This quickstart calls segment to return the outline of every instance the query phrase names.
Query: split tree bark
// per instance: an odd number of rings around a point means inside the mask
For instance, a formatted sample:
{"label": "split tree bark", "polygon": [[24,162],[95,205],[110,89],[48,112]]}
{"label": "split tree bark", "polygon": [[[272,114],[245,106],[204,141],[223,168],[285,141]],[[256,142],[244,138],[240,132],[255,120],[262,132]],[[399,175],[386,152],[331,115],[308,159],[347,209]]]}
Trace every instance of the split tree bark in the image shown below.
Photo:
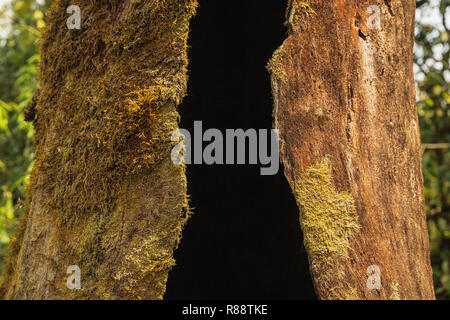
{"label": "split tree bark", "polygon": [[[178,115],[176,109],[186,91],[186,44],[189,21],[195,11],[196,0],[107,1],[80,1],[55,0],[48,14],[48,27],[41,42],[41,84],[37,107],[35,150],[36,159],[28,194],[28,210],[12,248],[0,297],[10,299],[161,299],[164,293],[168,272],[174,263],[173,255],[189,212],[186,197],[186,180],[183,166],[172,165],[170,135],[177,127]],[[412,56],[415,1],[313,0],[309,3],[291,0],[287,12],[290,34],[270,63],[275,104],[275,125],[280,131],[281,157],[300,210],[300,218],[316,290],[321,299],[434,299],[423,199],[419,132],[415,104]],[[82,30],[68,30],[66,8],[73,3],[81,7]],[[75,264],[81,269],[81,290],[68,290],[66,269]],[[375,3],[381,10],[381,30],[367,29],[367,8]]]}
{"label": "split tree bark", "polygon": [[[280,131],[281,157],[285,167],[285,174],[291,185],[300,209],[300,219],[314,283],[319,299],[433,299],[434,295],[424,205],[420,139],[415,100],[413,61],[415,1],[314,0],[307,2],[292,0],[287,17],[291,33],[269,63],[275,104],[275,125]],[[376,19],[377,7],[380,11],[381,23],[378,28]]]}

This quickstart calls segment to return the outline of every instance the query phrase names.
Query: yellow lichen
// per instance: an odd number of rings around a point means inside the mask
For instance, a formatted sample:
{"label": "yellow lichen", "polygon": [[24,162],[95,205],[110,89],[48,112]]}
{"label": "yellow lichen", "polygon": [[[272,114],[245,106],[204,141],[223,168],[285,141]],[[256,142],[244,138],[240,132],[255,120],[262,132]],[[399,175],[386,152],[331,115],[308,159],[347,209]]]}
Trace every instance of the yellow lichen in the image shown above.
{"label": "yellow lichen", "polygon": [[109,120],[102,138],[102,144],[110,151],[117,152],[126,148],[126,144],[132,141],[136,144],[130,154],[123,156],[119,165],[126,168],[126,173],[130,173],[150,166],[154,160],[153,148],[158,138],[153,137],[152,131],[159,116],[157,114],[161,104],[159,100],[161,90],[161,86],[153,86],[148,88],[139,88],[129,93],[124,101],[115,108],[112,115],[107,115],[103,118]]}
{"label": "yellow lichen", "polygon": [[[304,237],[304,243],[310,259],[311,271],[315,279],[324,287],[333,288],[333,283],[339,282],[344,276],[344,271],[339,266],[343,259],[347,259],[350,246],[350,238],[361,229],[356,218],[354,200],[348,192],[338,192],[333,185],[332,170],[329,159],[325,159],[312,165],[296,177],[294,192],[300,211],[300,222]],[[330,291],[333,299],[344,298],[348,296],[356,297],[355,293],[343,285]]]}
{"label": "yellow lichen", "polygon": [[307,1],[297,0],[292,0],[291,4],[288,8],[286,15],[286,24],[289,28],[290,33],[294,29],[303,21],[310,16],[316,13]]}
{"label": "yellow lichen", "polygon": [[390,283],[391,294],[388,300],[401,300],[400,294],[399,291],[399,283],[394,281]]}
{"label": "yellow lichen", "polygon": [[286,78],[286,73],[283,68],[282,65],[283,56],[285,51],[283,46],[280,46],[274,53],[272,57],[269,61],[266,68],[270,73],[270,74],[283,82]]}

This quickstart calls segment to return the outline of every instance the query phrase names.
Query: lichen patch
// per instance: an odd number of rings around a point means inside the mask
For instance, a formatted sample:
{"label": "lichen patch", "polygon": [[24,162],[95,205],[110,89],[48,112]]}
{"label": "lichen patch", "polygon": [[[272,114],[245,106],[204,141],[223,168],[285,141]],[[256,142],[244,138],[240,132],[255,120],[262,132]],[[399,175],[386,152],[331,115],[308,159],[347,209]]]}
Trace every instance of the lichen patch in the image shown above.
{"label": "lichen patch", "polygon": [[[329,160],[326,158],[313,164],[297,176],[294,187],[294,193],[300,212],[300,222],[304,237],[304,244],[309,255],[311,270],[316,281],[326,283],[325,287],[332,288],[334,283],[343,277],[343,271],[339,268],[340,260],[349,258],[348,253],[351,247],[350,238],[360,230],[353,198],[348,192],[338,192],[333,184],[332,168]],[[356,297],[356,293],[342,285],[330,291],[331,298],[342,299],[350,297]]]}
{"label": "lichen patch", "polygon": [[399,283],[394,281],[390,283],[391,294],[388,300],[401,300],[400,294],[399,291]]}
{"label": "lichen patch", "polygon": [[299,24],[303,22],[312,15],[317,14],[307,1],[297,0],[291,0],[291,5],[287,7],[286,18],[286,24],[290,31],[294,30]]}

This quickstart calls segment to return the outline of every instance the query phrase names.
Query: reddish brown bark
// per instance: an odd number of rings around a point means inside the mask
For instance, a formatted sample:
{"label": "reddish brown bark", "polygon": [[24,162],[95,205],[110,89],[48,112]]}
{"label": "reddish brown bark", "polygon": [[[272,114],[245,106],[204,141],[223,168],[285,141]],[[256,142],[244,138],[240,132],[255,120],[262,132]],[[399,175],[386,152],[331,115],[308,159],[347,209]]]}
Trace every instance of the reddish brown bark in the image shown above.
{"label": "reddish brown bark", "polygon": [[[415,1],[313,0],[309,2],[314,13],[301,1],[293,0],[293,5],[297,11],[291,19],[291,33],[270,64],[275,103],[275,123],[280,132],[281,154],[286,176],[293,187],[300,185],[299,178],[308,179],[312,173],[307,170],[327,158],[332,169],[332,183],[338,192],[348,192],[354,200],[356,217],[360,230],[349,235],[348,257],[340,255],[325,257],[309,254],[310,264],[320,263],[320,259],[332,259],[333,267],[321,268],[321,272],[343,274],[324,281],[322,275],[312,270],[316,290],[320,299],[347,298],[376,299],[434,299],[430,260],[429,245],[424,208],[420,137],[416,110],[413,71],[413,54]],[[381,272],[381,288],[370,290],[367,285],[367,267],[377,265]],[[381,10],[381,29],[369,29],[367,8],[375,3]],[[298,198],[301,211],[306,201]],[[306,238],[311,230],[303,230]]]}

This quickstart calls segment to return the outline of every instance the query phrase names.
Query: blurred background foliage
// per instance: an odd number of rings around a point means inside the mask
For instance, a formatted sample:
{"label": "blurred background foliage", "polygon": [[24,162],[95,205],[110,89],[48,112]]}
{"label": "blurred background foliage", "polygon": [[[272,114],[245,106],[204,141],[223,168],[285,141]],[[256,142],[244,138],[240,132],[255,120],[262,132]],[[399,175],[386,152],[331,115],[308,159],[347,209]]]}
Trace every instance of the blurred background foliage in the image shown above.
{"label": "blurred background foliage", "polygon": [[450,163],[450,111],[449,107],[450,99],[449,83],[450,79],[449,58],[450,0],[428,0],[426,1],[417,1],[416,44],[415,51],[415,67],[417,90],[417,102],[421,131],[422,141],[424,152],[423,157],[424,187],[430,238],[432,265],[437,298],[444,299],[450,299]]}
{"label": "blurred background foliage", "polygon": [[41,28],[45,27],[44,16],[48,3],[31,0],[15,0],[9,3],[2,1],[0,9],[0,274],[3,266],[3,259],[19,219],[23,213],[21,205],[25,195],[25,189],[33,161],[32,138],[34,133],[32,125],[24,121],[23,110],[31,100],[33,93],[38,86],[38,73],[39,53],[36,42],[39,37]]}
{"label": "blurred background foliage", "polygon": [[[449,57],[450,0],[417,0],[417,11],[415,61],[415,72],[417,87],[417,102],[423,146],[423,165],[426,203],[431,245],[431,251],[434,279],[437,298],[450,300],[450,110],[448,106],[450,102],[449,84],[450,80]],[[21,204],[24,199],[26,186],[33,161],[32,141],[33,133],[32,125],[24,121],[23,109],[30,103],[33,93],[38,87],[38,76],[39,51],[36,43],[41,31],[45,26],[45,12],[51,0],[0,0],[0,234],[0,275],[3,267],[3,259],[19,219],[23,213]]]}

